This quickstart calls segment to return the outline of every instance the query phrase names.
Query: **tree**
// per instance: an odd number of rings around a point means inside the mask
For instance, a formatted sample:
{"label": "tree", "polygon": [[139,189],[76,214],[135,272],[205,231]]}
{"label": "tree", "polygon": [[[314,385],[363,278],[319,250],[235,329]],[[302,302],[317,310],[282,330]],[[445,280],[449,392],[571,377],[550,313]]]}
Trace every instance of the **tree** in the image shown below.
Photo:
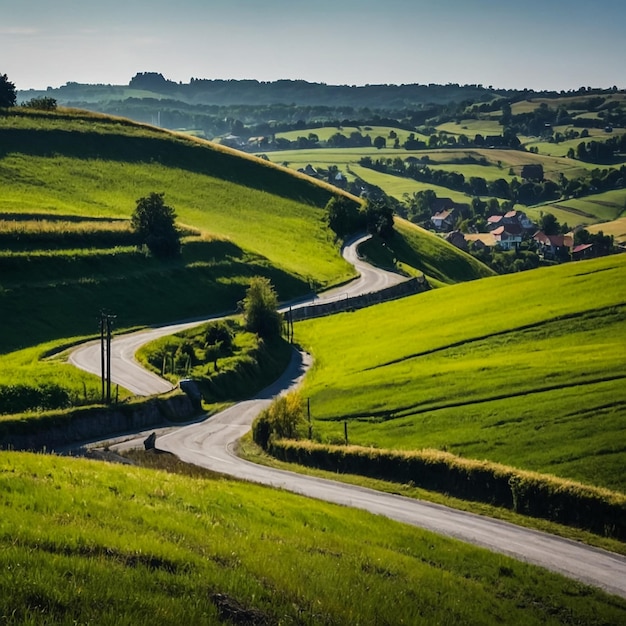
{"label": "tree", "polygon": [[23,104],[24,107],[34,109],[47,111],[51,111],[56,110],[57,106],[57,100],[53,98],[49,97],[40,97],[38,98],[34,98],[28,101]]}
{"label": "tree", "polygon": [[384,137],[380,136],[376,136],[373,142],[373,146],[378,149],[381,149],[386,147],[386,140]]}
{"label": "tree", "polygon": [[365,220],[364,215],[360,210],[359,205],[355,202],[344,196],[337,196],[330,199],[326,207],[327,213],[327,223],[336,236],[341,239],[351,234],[359,231],[365,229]]}
{"label": "tree", "polygon": [[0,107],[6,108],[15,106],[17,98],[15,85],[9,80],[7,75],[5,74],[0,75]]}
{"label": "tree", "polygon": [[262,277],[253,277],[242,303],[245,327],[248,331],[253,332],[263,339],[273,339],[280,337],[282,326],[282,317],[278,310],[278,301],[276,293],[269,279]]}
{"label": "tree", "polygon": [[540,217],[539,227],[541,231],[547,235],[555,235],[559,234],[560,230],[560,226],[557,219],[553,214],[549,213],[545,213]]}
{"label": "tree", "polygon": [[180,237],[175,225],[176,214],[173,208],[164,203],[164,193],[151,192],[149,196],[138,199],[136,208],[131,218],[131,227],[137,236],[139,245],[146,245],[152,254],[158,257],[171,257],[180,254]]}
{"label": "tree", "polygon": [[544,172],[542,164],[527,164],[522,167],[521,174],[522,179],[527,180],[533,181],[540,182],[544,180]]}
{"label": "tree", "polygon": [[371,234],[376,234],[385,239],[390,238],[393,234],[394,219],[393,214],[393,208],[383,199],[375,199],[371,198],[367,201],[366,208],[366,217],[367,231]]}

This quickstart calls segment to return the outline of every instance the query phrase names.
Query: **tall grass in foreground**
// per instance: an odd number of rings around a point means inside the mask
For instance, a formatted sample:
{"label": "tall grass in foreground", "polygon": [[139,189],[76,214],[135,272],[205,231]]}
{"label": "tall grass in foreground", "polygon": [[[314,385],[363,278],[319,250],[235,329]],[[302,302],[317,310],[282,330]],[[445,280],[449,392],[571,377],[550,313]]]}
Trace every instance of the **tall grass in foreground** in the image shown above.
{"label": "tall grass in foreground", "polygon": [[251,623],[348,624],[618,624],[626,618],[626,602],[526,564],[372,515],[261,487],[223,480],[184,477],[151,470],[78,460],[12,453],[0,454],[0,619],[7,623],[180,624],[217,624],[245,616]]}
{"label": "tall grass in foreground", "polygon": [[624,419],[626,408],[626,256],[617,256],[462,284],[333,318],[300,322],[296,327],[296,339],[312,351],[316,363],[306,380],[303,395],[310,397],[315,431],[322,440],[340,443],[344,438],[344,421],[348,421],[350,443],[400,449],[436,448],[467,456],[555,475],[626,492]]}

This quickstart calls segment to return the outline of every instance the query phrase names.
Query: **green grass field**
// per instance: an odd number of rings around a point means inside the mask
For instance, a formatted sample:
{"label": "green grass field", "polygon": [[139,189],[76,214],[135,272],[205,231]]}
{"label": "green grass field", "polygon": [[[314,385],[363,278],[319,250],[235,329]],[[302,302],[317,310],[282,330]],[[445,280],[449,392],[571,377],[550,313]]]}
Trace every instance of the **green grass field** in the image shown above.
{"label": "green grass field", "polygon": [[626,602],[526,564],[373,515],[311,500],[283,492],[213,477],[197,469],[189,476],[99,462],[6,452],[0,458],[0,568],[0,617],[9,624],[154,624],[284,623],[289,624],[514,624],[619,624],[626,617]]}
{"label": "green grass field", "polygon": [[324,440],[343,441],[344,420],[349,421],[350,443],[404,449],[439,448],[458,454],[551,474],[626,492],[626,476],[623,471],[626,449],[623,425],[626,405],[626,256],[617,256],[467,283],[329,319],[298,323],[295,338],[312,351],[316,363],[305,382],[304,395],[310,397],[316,432]]}
{"label": "green grass field", "polygon": [[[53,114],[28,114],[21,110],[0,119],[0,184],[4,190],[0,202],[0,236],[3,246],[0,256],[0,301],[4,323],[0,335],[0,353],[58,338],[90,334],[88,321],[103,307],[120,310],[119,328],[204,315],[234,309],[252,274],[270,275],[283,299],[310,291],[311,283],[319,287],[339,283],[353,275],[353,270],[341,259],[338,246],[324,222],[323,206],[336,190],[256,159],[209,144],[122,120],[91,114],[61,111]],[[81,237],[80,228],[94,231],[106,224],[121,224],[130,217],[137,199],[153,191],[164,192],[166,202],[176,210],[178,222],[204,234],[200,241],[186,243],[182,259],[163,264],[134,251],[121,231],[110,235],[117,247],[93,239],[94,235]],[[14,331],[24,319],[29,319],[29,331]],[[61,230],[74,229],[72,238]]]}
{"label": "green grass field", "polygon": [[[468,181],[472,176],[484,178],[489,181],[501,178],[510,180],[514,177],[520,178],[523,166],[529,164],[542,164],[546,178],[557,180],[561,173],[570,178],[581,176],[598,166],[593,164],[567,159],[564,155],[536,154],[521,151],[496,149],[456,149],[416,151],[364,148],[295,150],[268,153],[268,157],[275,163],[285,163],[291,168],[296,170],[309,164],[317,168],[327,168],[331,165],[337,165],[351,181],[356,175],[369,183],[378,186],[391,196],[403,201],[405,194],[411,195],[430,188],[440,197],[449,197],[455,202],[469,204],[472,198],[466,193],[431,184],[380,172],[360,166],[358,162],[364,155],[375,159],[415,156],[420,159],[427,155],[430,168],[462,173]],[[625,190],[617,190],[538,207],[517,207],[537,221],[542,213],[548,211],[554,214],[561,223],[566,223],[570,226],[583,226],[612,220],[621,214],[626,196]],[[460,162],[472,158],[476,164]],[[567,210],[563,206],[575,209]]]}

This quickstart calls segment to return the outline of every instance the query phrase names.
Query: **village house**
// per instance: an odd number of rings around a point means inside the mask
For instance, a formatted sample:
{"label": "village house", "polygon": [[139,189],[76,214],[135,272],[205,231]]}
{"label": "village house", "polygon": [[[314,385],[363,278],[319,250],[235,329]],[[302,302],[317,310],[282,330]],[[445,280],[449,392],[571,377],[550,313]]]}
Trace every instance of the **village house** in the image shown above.
{"label": "village house", "polygon": [[573,247],[573,237],[570,235],[547,235],[541,231],[537,231],[532,239],[538,244],[538,251],[539,255],[548,260],[560,260],[569,257],[570,251]]}
{"label": "village house", "polygon": [[587,244],[580,244],[572,248],[571,252],[572,260],[581,260],[594,257],[595,255],[593,244],[589,243]]}
{"label": "village house", "polygon": [[502,218],[503,220],[503,215],[492,215],[487,218],[487,227],[489,231],[491,231],[501,226]]}
{"label": "village house", "polygon": [[505,225],[505,226],[518,225],[522,230],[524,234],[529,234],[536,232],[536,224],[523,212],[515,210],[511,210],[503,215],[492,215],[487,218],[487,227],[490,231]]}
{"label": "village house", "polygon": [[504,224],[492,230],[491,232],[496,242],[502,249],[506,250],[517,249],[521,243],[523,238],[523,230],[519,224],[515,223],[511,224]]}
{"label": "village house", "polygon": [[442,232],[448,232],[452,230],[457,218],[457,212],[455,208],[435,213],[431,218],[431,222],[436,230]]}
{"label": "village house", "polygon": [[502,224],[517,224],[521,227],[523,231],[530,232],[536,232],[536,225],[524,212],[515,210],[511,210],[505,214],[502,218]]}
{"label": "village house", "polygon": [[496,244],[496,240],[492,233],[475,233],[465,234],[464,239],[470,244],[472,244],[473,249],[476,251],[493,248]]}
{"label": "village house", "polygon": [[455,230],[446,235],[445,239],[450,243],[456,247],[464,251],[468,252],[468,246],[467,242],[463,233],[457,230]]}

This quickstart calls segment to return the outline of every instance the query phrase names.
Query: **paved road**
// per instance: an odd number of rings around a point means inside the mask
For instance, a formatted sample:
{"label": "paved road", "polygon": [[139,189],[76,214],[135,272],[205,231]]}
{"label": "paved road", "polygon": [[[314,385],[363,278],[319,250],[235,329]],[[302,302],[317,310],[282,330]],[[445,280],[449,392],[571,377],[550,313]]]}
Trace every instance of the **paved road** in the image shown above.
{"label": "paved road", "polygon": [[[149,396],[169,391],[174,387],[171,383],[144,369],[135,359],[134,354],[143,345],[158,338],[204,323],[219,316],[214,316],[204,319],[152,328],[125,335],[114,336],[111,345],[111,381],[136,395]],[[336,300],[376,291],[407,279],[398,274],[377,269],[358,259],[357,246],[370,237],[362,236],[349,242],[342,250],[344,258],[356,267],[359,277],[350,283],[299,302],[292,303],[291,308]],[[100,342],[97,340],[80,346],[70,353],[69,362],[79,368],[99,376],[101,372]]]}
{"label": "paved road", "polygon": [[238,478],[268,485],[318,499],[361,509],[442,534],[535,564],[626,598],[626,558],[581,544],[492,519],[433,504],[340,483],[260,466],[238,458],[233,451],[235,444],[250,428],[252,421],[276,394],[298,384],[308,365],[308,356],[297,352],[289,369],[279,381],[256,398],[239,404],[202,422],[171,431],[159,436],[156,443],[158,449],[176,454],[181,460]]}
{"label": "paved road", "polygon": [[[298,385],[309,364],[309,356],[295,352],[292,363],[281,379],[254,399],[239,404],[202,422],[181,428],[166,429],[157,437],[157,448],[174,453],[183,460],[235,477],[284,489],[314,498],[365,510],[474,544],[544,567],[626,598],[626,558],[587,546],[491,519],[432,504],[330,481],[264,467],[239,459],[233,452],[236,441],[248,431],[254,418],[277,394]],[[142,343],[202,322],[198,321],[153,329],[114,338],[112,346],[112,380],[138,394],[149,395],[169,390],[171,385],[138,366],[133,357],[135,351]],[[388,286],[402,280],[397,275],[379,272],[359,263],[353,244],[343,254],[354,262],[362,276],[355,283],[338,288],[318,300],[339,299]],[[98,374],[100,365],[99,343],[75,350],[70,360],[77,366]],[[137,444],[120,443],[118,447]]]}

